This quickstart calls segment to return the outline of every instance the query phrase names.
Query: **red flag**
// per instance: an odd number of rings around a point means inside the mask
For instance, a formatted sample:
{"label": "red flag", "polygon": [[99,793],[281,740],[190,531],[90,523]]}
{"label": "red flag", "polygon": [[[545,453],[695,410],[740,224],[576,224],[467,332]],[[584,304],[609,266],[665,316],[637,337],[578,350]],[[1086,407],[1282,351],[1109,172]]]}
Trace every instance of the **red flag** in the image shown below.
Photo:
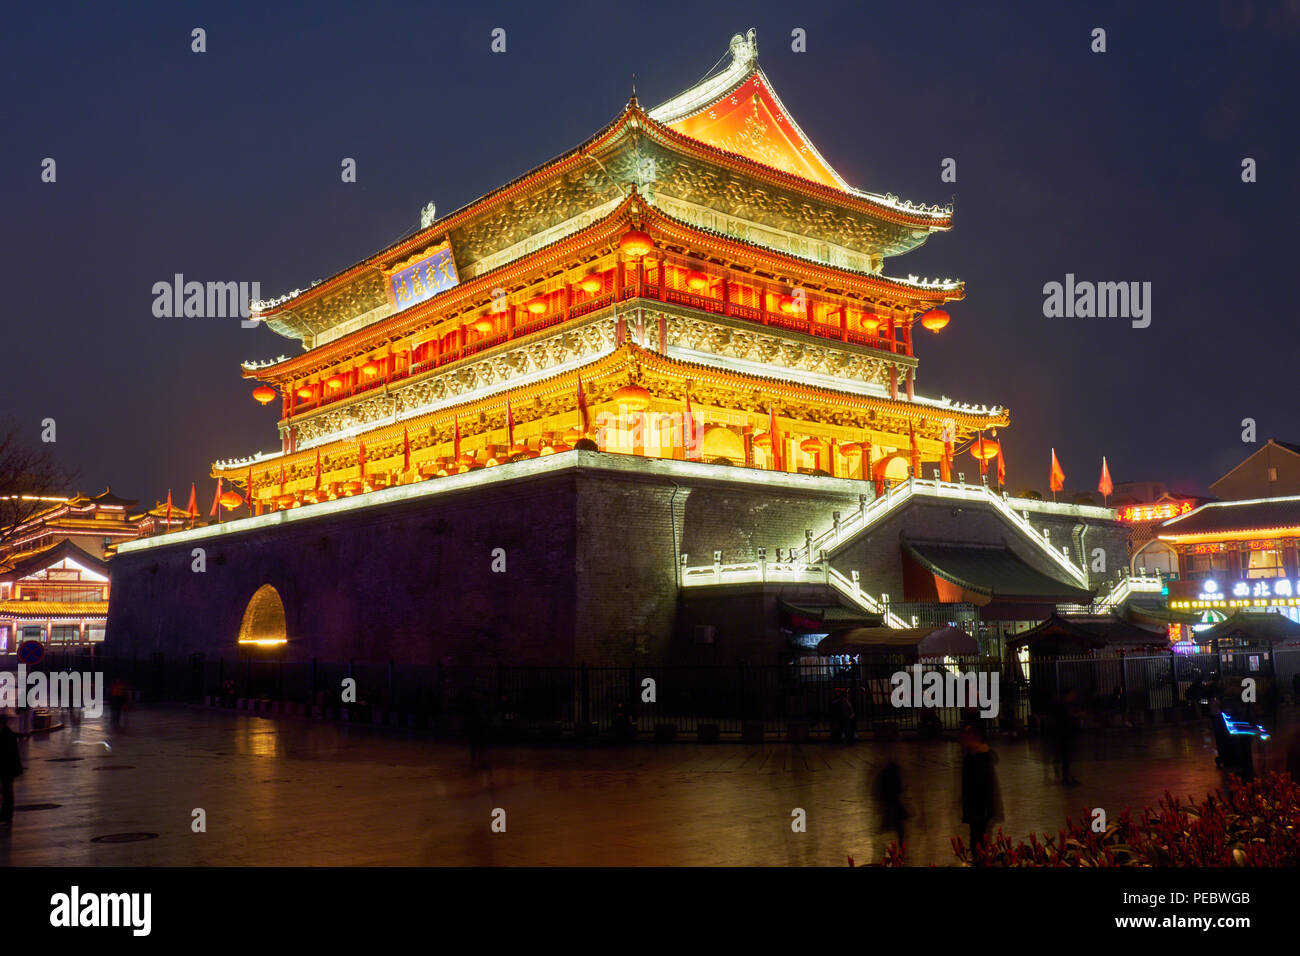
{"label": "red flag", "polygon": [[460,434],[458,422],[458,415],[454,415],[454,433],[453,464],[458,464],[460,456]]}
{"label": "red flag", "polygon": [[250,516],[254,514],[254,507],[253,484],[251,466],[247,473],[247,500]]}
{"label": "red flag", "polygon": [[1113,493],[1114,488],[1108,468],[1106,459],[1104,455],[1098,490],[1106,497]]}
{"label": "red flag", "polygon": [[321,485],[321,457],[319,449],[316,454],[315,473],[315,479],[314,490],[319,490]]}
{"label": "red flag", "polygon": [[513,447],[514,443],[513,434],[513,418],[511,404],[509,398],[507,398],[507,415],[506,419],[507,425],[507,453],[509,453],[509,449]]}
{"label": "red flag", "polygon": [[781,450],[781,446],[776,424],[774,408],[769,411],[769,433],[771,441],[771,447],[774,467],[778,470],[784,470],[783,457]]}
{"label": "red flag", "polygon": [[172,493],[169,487],[166,505],[165,527],[165,531],[170,530],[170,521],[173,504],[172,503]]}
{"label": "red flag", "polygon": [[685,456],[688,460],[693,460],[699,451],[699,446],[688,386],[685,392],[685,414],[683,424],[683,437]]}
{"label": "red flag", "polygon": [[198,510],[196,491],[196,485],[192,482],[191,492],[188,503],[187,509],[191,522],[197,518]]}
{"label": "red flag", "polygon": [[364,441],[359,440],[359,470],[360,480],[364,487],[366,479],[366,459]]}
{"label": "red flag", "polygon": [[1002,452],[1002,443],[999,443],[997,455],[997,479],[999,487],[1005,486],[1005,479],[1006,475],[1005,464]]}
{"label": "red flag", "polygon": [[984,453],[985,449],[983,438],[982,429],[979,434],[978,443],[978,457],[980,464],[980,469],[981,475],[987,475],[988,469],[987,460]]}
{"label": "red flag", "polygon": [[222,479],[219,476],[210,513],[210,516],[219,516],[220,500],[222,493]]}
{"label": "red flag", "polygon": [[911,465],[911,472],[913,477],[918,479],[922,477],[920,473],[920,455],[914,428],[914,423],[909,420],[909,434]]}
{"label": "red flag", "polygon": [[1050,485],[1050,489],[1053,493],[1063,490],[1065,475],[1053,448],[1051,455],[1051,469],[1049,479]]}
{"label": "red flag", "polygon": [[280,472],[279,489],[281,494],[283,494],[286,481],[285,465],[282,461]]}
{"label": "red flag", "polygon": [[411,453],[408,430],[404,426],[403,437],[403,474],[409,472],[411,465]]}
{"label": "red flag", "polygon": [[945,452],[940,461],[940,477],[943,482],[951,482],[951,463],[949,455],[945,448]]}
{"label": "red flag", "polygon": [[585,436],[589,430],[588,410],[583,390],[581,378],[579,373],[577,388],[577,402],[581,417],[581,429]]}

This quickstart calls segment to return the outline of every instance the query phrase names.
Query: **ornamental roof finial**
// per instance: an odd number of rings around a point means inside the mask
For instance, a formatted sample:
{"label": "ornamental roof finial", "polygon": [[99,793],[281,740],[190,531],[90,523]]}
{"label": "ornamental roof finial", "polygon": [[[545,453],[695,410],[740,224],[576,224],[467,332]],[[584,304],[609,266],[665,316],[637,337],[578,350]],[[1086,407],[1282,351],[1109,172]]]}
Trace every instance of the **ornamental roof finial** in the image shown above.
{"label": "ornamental roof finial", "polygon": [[730,45],[730,50],[734,64],[742,64],[746,71],[751,70],[757,65],[758,53],[755,28],[751,28],[743,35],[738,33],[731,38]]}

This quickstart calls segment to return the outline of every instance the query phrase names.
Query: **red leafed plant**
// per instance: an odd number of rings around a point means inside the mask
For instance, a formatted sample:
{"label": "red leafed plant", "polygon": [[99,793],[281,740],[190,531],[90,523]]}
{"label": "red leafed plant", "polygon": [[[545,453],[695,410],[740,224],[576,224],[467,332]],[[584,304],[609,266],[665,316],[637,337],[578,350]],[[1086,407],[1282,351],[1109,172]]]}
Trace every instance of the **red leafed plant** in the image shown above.
{"label": "red leafed plant", "polygon": [[[1136,816],[1127,808],[1101,832],[1094,831],[1089,820],[1068,820],[1056,836],[1031,835],[1027,842],[1014,843],[999,829],[992,839],[973,851],[957,836],[952,841],[955,855],[963,865],[998,867],[1065,866],[1210,867],[1247,866],[1278,867],[1300,866],[1300,786],[1288,775],[1270,774],[1247,783],[1232,777],[1226,796],[1219,790],[1201,802],[1189,798],[1185,803],[1166,792],[1155,808],[1147,807]],[[903,866],[903,855],[892,846],[885,859],[885,866]]]}

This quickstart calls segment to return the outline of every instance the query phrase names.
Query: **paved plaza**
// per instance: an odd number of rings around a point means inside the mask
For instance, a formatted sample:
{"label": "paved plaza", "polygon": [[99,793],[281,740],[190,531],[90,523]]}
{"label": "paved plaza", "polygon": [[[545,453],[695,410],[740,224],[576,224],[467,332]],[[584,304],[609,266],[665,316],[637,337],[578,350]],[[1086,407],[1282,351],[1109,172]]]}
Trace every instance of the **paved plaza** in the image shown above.
{"label": "paved plaza", "polygon": [[[19,780],[13,828],[0,830],[0,865],[691,865],[844,865],[851,854],[859,864],[879,861],[891,835],[881,833],[871,783],[892,745],[865,741],[854,744],[607,744],[493,748],[475,760],[465,745],[414,733],[184,707],[159,707],[130,712],[125,727],[113,730],[105,719],[32,737],[21,744],[26,772]],[[1074,773],[1083,783],[1067,790],[1056,778],[1051,756],[1042,740],[995,740],[1008,832],[1021,838],[1034,830],[1055,832],[1065,817],[1099,805],[1109,813],[1155,801],[1166,789],[1179,796],[1203,796],[1222,784],[1207,723],[1092,733],[1081,738]],[[956,741],[903,740],[892,746],[903,769],[909,820],[908,862],[950,864],[950,836],[962,833],[957,802],[960,753]],[[1284,749],[1276,737],[1263,751],[1261,764],[1280,769]],[[157,834],[137,842],[91,842],[123,833]],[[794,808],[806,810],[807,833],[791,832]],[[194,809],[206,812],[206,833],[191,831]],[[492,813],[505,810],[506,832],[492,832]]]}

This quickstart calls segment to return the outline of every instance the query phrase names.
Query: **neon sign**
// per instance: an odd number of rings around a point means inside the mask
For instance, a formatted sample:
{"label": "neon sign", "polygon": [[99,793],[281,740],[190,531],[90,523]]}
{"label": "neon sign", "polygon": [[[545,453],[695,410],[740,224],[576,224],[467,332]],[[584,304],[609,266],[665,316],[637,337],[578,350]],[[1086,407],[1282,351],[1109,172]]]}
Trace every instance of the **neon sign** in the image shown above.
{"label": "neon sign", "polygon": [[1274,577],[1239,580],[1222,584],[1212,579],[1201,581],[1201,589],[1194,599],[1170,600],[1169,605],[1171,609],[1191,610],[1209,608],[1259,608],[1300,606],[1300,580],[1287,577]]}
{"label": "neon sign", "polygon": [[1188,513],[1194,509],[1192,501],[1170,501],[1153,504],[1127,506],[1120,511],[1120,520],[1127,522],[1133,522],[1164,520]]}

